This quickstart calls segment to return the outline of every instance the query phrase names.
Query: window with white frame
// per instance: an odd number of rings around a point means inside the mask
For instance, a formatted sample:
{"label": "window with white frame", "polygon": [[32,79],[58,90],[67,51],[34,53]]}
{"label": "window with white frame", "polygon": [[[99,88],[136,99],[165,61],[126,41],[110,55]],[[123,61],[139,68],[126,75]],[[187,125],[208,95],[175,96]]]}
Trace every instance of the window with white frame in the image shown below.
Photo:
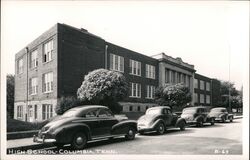
{"label": "window with white frame", "polygon": [[50,73],[43,74],[43,91],[44,93],[48,92],[52,92],[53,90],[53,72],[48,72]]}
{"label": "window with white frame", "polygon": [[208,82],[206,82],[206,90],[209,91],[210,91],[210,83]]}
{"label": "window with white frame", "polygon": [[141,76],[141,62],[140,62],[133,60],[130,59],[130,74],[137,75],[137,76]]}
{"label": "window with white frame", "polygon": [[204,94],[200,94],[200,103],[204,103]]}
{"label": "window with white frame", "polygon": [[210,95],[206,95],[206,104],[210,104]]}
{"label": "window with white frame", "polygon": [[198,88],[198,81],[195,77],[194,82],[194,88]]}
{"label": "window with white frame", "polygon": [[200,80],[200,89],[203,90],[204,90],[204,81]]}
{"label": "window with white frame", "polygon": [[146,78],[156,79],[155,78],[155,66],[146,64]]}
{"label": "window with white frame", "polygon": [[147,85],[146,88],[147,94],[146,98],[153,99],[154,98],[155,90],[155,86],[149,85]]}
{"label": "window with white frame", "polygon": [[23,106],[19,105],[21,106],[17,106],[17,118],[23,118]]}
{"label": "window with white frame", "polygon": [[37,119],[38,117],[38,106],[36,105],[34,105],[34,119]]}
{"label": "window with white frame", "polygon": [[137,83],[130,83],[130,97],[139,98],[141,97],[141,84]]}
{"label": "window with white frame", "polygon": [[19,74],[23,73],[24,69],[23,58],[20,58],[17,62],[17,74]]}
{"label": "window with white frame", "polygon": [[32,77],[34,78],[30,78],[29,81],[29,91],[30,95],[34,95],[37,94],[38,90],[38,78],[36,77]]}
{"label": "window with white frame", "polygon": [[45,120],[51,118],[53,115],[53,108],[52,104],[43,104],[42,107],[42,119]]}
{"label": "window with white frame", "polygon": [[35,50],[31,52],[30,57],[30,68],[34,68],[38,66],[38,52],[39,51]]}
{"label": "window with white frame", "polygon": [[48,62],[52,60],[52,55],[54,47],[53,42],[53,40],[50,40],[50,41],[44,44],[44,47],[43,52],[44,50],[43,57],[43,62]]}
{"label": "window with white frame", "polygon": [[119,72],[124,72],[124,57],[113,54],[110,54],[110,70],[121,71]]}

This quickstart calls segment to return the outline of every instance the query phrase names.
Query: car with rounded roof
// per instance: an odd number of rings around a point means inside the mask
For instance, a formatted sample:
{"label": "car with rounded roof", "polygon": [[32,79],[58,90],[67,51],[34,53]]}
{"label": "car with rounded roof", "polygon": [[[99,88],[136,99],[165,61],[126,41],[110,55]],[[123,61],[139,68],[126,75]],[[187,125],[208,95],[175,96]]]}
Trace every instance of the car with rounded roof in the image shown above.
{"label": "car with rounded roof", "polygon": [[215,107],[217,108],[212,108],[210,111],[209,115],[210,117],[214,117],[215,121],[227,122],[225,121],[229,120],[231,122],[233,122],[234,117],[233,114],[228,113],[227,109],[222,107]]}
{"label": "car with rounded roof", "polygon": [[180,130],[185,130],[186,123],[185,119],[179,117],[174,113],[172,111],[170,107],[166,106],[157,106],[155,107],[154,107],[147,109],[145,115],[141,116],[137,121],[138,127],[137,129],[140,134],[144,134],[146,132],[150,132],[155,131],[159,134],[163,134],[167,129],[172,128],[180,128]]}
{"label": "car with rounded roof", "polygon": [[186,120],[187,124],[191,125],[195,124],[197,126],[202,127],[204,123],[211,123],[209,124],[214,125],[215,121],[215,118],[210,116],[209,113],[208,108],[204,106],[197,106],[195,107],[188,107],[183,109],[181,116],[183,118]]}
{"label": "car with rounded roof", "polygon": [[59,116],[44,126],[38,133],[38,135],[34,135],[33,142],[44,143],[51,142],[55,144],[56,146],[61,147],[66,144],[71,144],[72,149],[83,149],[89,141],[105,139],[112,139],[113,137],[124,136],[128,140],[133,140],[137,131],[137,122],[133,120],[127,120],[123,118],[121,119],[116,118],[109,108],[105,106],[95,105],[87,105],[75,107],[66,111],[63,115]]}

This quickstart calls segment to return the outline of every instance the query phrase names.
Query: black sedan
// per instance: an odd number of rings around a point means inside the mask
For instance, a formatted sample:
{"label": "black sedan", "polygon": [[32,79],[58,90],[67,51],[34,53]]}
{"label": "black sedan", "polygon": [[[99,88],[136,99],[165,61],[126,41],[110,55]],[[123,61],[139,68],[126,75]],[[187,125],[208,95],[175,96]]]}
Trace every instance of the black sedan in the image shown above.
{"label": "black sedan", "polygon": [[87,106],[81,106],[73,108],[65,112],[63,115],[56,118],[43,127],[39,132],[38,135],[34,135],[33,141],[40,143],[53,142],[56,146],[61,147],[65,144],[71,144],[72,149],[83,149],[86,145],[88,141],[100,139],[111,138],[119,136],[125,136],[125,138],[129,140],[133,140],[137,131],[137,122],[132,120],[120,120],[115,117],[108,107],[95,105],[89,105]]}

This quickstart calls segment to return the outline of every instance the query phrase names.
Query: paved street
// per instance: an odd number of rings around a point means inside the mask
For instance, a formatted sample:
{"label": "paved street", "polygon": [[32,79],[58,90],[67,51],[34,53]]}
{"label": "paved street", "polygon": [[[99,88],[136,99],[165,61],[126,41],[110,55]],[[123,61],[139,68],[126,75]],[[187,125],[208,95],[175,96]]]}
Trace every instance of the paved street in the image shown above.
{"label": "paved street", "polygon": [[[217,123],[211,127],[209,123],[202,128],[194,127],[189,127],[184,131],[179,131],[179,129],[172,129],[168,131],[163,135],[158,135],[154,133],[150,133],[146,135],[137,135],[135,140],[131,141],[126,141],[122,138],[117,138],[111,141],[107,140],[95,142],[92,142],[87,145],[89,147],[83,153],[96,154],[100,153],[111,154],[168,154],[166,155],[176,154],[180,155],[181,154],[187,155],[198,154],[242,154],[242,119],[235,119],[233,123]],[[65,146],[60,152],[68,154],[69,146]],[[58,149],[55,147],[45,148],[45,150],[56,151],[54,152],[59,153]],[[31,141],[31,139],[28,140]]]}

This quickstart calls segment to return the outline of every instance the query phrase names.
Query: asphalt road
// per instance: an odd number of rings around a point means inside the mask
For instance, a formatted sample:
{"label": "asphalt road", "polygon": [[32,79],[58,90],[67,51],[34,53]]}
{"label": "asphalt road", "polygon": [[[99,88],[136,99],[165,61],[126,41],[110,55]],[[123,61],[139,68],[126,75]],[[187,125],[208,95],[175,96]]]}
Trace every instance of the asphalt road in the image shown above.
{"label": "asphalt road", "polygon": [[[113,141],[107,140],[101,141],[88,143],[86,149],[76,153],[81,154],[145,154],[154,154],[177,155],[189,155],[208,154],[215,155],[238,154],[242,154],[242,119],[236,119],[231,123],[216,123],[213,127],[209,124],[205,124],[203,128],[197,127],[188,127],[185,131],[181,131],[178,129],[173,129],[169,130],[163,135],[158,135],[155,133],[150,133],[146,135],[137,135],[135,140],[129,141],[124,140],[124,138],[118,138],[111,140]],[[70,151],[69,146],[65,146],[64,148],[59,150],[55,147],[44,149],[47,151],[51,151],[52,154],[74,154],[77,152]]]}

